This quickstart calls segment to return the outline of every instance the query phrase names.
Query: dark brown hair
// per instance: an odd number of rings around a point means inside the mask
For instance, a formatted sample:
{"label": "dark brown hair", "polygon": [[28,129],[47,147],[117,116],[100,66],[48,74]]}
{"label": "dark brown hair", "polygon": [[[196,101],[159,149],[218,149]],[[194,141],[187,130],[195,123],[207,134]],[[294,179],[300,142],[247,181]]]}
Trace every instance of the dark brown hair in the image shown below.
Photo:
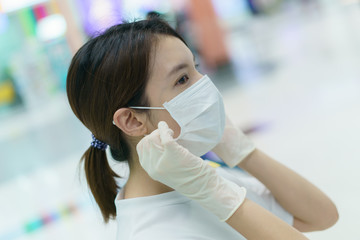
{"label": "dark brown hair", "polygon": [[[81,47],[72,59],[67,78],[67,94],[70,105],[77,118],[100,140],[108,144],[113,158],[119,161],[128,161],[130,156],[130,149],[124,133],[112,124],[113,115],[117,109],[131,105],[140,106],[148,106],[145,89],[149,77],[150,65],[150,56],[160,35],[177,37],[185,43],[181,37],[163,20],[157,18],[129,23],[125,23],[113,26],[100,35],[90,40]],[[114,203],[118,188],[114,177],[119,177],[110,167],[106,156],[106,152],[90,146],[81,159],[84,163],[86,178],[92,193],[102,213],[105,222],[116,216],[116,209]]]}

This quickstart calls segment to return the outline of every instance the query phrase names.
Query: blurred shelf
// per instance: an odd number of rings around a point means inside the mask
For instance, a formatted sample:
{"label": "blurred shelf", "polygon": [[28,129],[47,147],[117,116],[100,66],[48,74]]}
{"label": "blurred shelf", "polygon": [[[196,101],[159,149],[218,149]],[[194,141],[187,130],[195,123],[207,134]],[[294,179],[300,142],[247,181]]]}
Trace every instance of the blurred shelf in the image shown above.
{"label": "blurred shelf", "polygon": [[63,93],[61,93],[56,95],[51,99],[47,102],[37,108],[30,109],[22,108],[15,109],[11,114],[0,120],[0,142],[5,141],[22,136],[26,134],[30,131],[35,131],[51,123],[60,121],[72,114],[70,107],[68,104],[66,95]]}

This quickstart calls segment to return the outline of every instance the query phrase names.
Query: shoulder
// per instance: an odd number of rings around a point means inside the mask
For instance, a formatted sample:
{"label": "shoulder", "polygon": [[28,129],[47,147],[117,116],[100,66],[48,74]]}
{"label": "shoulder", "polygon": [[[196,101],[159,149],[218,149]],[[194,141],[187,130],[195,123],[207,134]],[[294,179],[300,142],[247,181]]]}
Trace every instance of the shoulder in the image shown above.
{"label": "shoulder", "polygon": [[235,239],[244,239],[225,222],[220,222],[217,217],[204,209],[194,201],[191,200],[176,192],[161,195],[155,195],[150,197],[120,200],[116,201],[117,205],[117,216],[116,220],[118,224],[118,234],[117,239],[126,240],[150,239],[162,240],[175,239],[173,240],[188,239],[205,239],[209,240],[224,239],[232,240]]}

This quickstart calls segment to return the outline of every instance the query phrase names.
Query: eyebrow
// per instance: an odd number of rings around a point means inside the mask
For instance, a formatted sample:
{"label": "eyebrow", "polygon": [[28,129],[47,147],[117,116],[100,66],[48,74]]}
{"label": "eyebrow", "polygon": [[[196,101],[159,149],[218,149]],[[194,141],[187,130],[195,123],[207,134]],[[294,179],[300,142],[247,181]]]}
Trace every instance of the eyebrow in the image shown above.
{"label": "eyebrow", "polygon": [[[181,70],[189,67],[189,64],[185,63],[182,63],[177,65],[168,73],[168,77],[169,77],[177,72]],[[195,57],[193,54],[193,60],[195,63]]]}
{"label": "eyebrow", "polygon": [[168,77],[169,77],[179,71],[188,67],[188,64],[184,63],[180,63],[182,64],[177,65],[169,72]]}

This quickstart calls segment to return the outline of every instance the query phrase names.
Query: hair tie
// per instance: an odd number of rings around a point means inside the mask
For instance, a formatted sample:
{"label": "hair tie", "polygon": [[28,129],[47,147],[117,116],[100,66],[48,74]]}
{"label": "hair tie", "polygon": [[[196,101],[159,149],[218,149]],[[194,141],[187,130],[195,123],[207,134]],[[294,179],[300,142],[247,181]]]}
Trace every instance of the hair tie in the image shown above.
{"label": "hair tie", "polygon": [[91,146],[100,150],[105,151],[108,145],[106,143],[99,140],[92,134],[92,137],[93,141],[91,142]]}

